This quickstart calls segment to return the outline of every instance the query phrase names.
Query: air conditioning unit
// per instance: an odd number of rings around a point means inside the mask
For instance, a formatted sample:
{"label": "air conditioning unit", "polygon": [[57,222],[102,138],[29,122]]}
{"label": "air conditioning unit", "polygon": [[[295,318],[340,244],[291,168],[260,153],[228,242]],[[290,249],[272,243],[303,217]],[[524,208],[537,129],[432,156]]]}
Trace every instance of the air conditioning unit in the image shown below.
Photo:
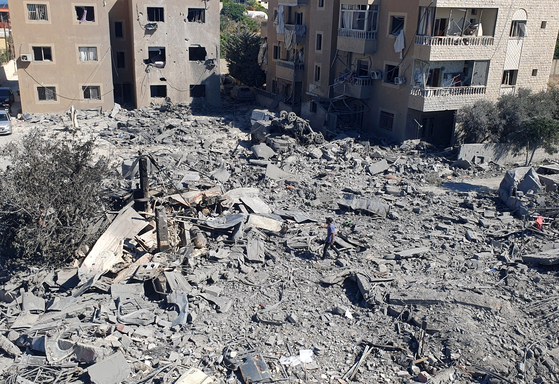
{"label": "air conditioning unit", "polygon": [[371,78],[374,79],[382,79],[382,72],[380,71],[372,71],[370,75]]}
{"label": "air conditioning unit", "polygon": [[23,62],[29,62],[33,61],[32,56],[31,54],[21,54],[20,56],[20,60]]}
{"label": "air conditioning unit", "polygon": [[397,77],[394,79],[394,83],[398,85],[402,85],[406,83],[406,78],[404,77]]}

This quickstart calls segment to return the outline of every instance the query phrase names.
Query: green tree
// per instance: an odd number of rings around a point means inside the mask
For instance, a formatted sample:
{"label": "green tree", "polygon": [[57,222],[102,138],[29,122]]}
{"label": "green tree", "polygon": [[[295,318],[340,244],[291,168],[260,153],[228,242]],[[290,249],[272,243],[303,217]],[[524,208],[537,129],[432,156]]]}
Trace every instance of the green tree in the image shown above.
{"label": "green tree", "polygon": [[457,141],[462,144],[469,143],[478,143],[498,141],[503,127],[502,121],[499,115],[499,111],[494,103],[486,100],[480,100],[473,105],[463,108],[458,111],[456,120],[459,127],[457,134]]}
{"label": "green tree", "polygon": [[267,14],[268,14],[268,10],[255,0],[248,0],[247,3],[247,9],[253,10],[256,11],[261,11],[266,13]]}
{"label": "green tree", "polygon": [[246,30],[242,30],[231,35],[229,38],[225,47],[226,59],[228,63],[229,73],[235,78],[247,85],[255,87],[261,87],[265,82],[265,74],[258,63],[258,55],[261,43],[261,37]]}
{"label": "green tree", "polygon": [[514,132],[509,135],[509,140],[513,145],[517,153],[526,148],[526,166],[530,165],[533,159],[535,152],[538,148],[543,148],[547,154],[553,154],[558,152],[559,138],[559,121],[553,119],[548,117],[535,117],[523,122],[520,130]]}
{"label": "green tree", "polygon": [[35,131],[23,137],[21,144],[10,144],[2,149],[12,165],[4,172],[0,171],[0,245],[16,259],[38,264],[56,265],[69,261],[78,247],[83,244],[90,245],[96,240],[98,234],[91,230],[92,219],[102,217],[103,205],[100,200],[100,184],[109,174],[107,163],[104,159],[94,161],[93,156],[94,140],[82,142],[75,137],[67,136],[45,140],[41,131]]}
{"label": "green tree", "polygon": [[244,5],[230,2],[224,2],[223,7],[220,13],[222,15],[233,21],[238,22],[242,20],[246,17],[244,14],[246,12],[246,8]]}

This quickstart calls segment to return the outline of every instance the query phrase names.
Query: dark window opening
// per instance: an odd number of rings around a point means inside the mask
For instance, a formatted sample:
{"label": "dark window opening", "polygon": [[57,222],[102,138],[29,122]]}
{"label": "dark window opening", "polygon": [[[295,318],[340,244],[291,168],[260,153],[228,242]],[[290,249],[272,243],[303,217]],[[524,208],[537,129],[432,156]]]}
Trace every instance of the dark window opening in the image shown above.
{"label": "dark window opening", "polygon": [[319,32],[316,36],[316,50],[318,51],[322,50],[322,34],[320,33]]}
{"label": "dark window opening", "polygon": [[161,98],[166,97],[167,97],[167,86],[165,85],[151,85],[150,88],[150,93],[152,98],[161,97]]}
{"label": "dark window opening", "polygon": [[503,74],[502,83],[500,84],[505,85],[516,85],[518,70],[505,70]]}
{"label": "dark window opening", "polygon": [[187,18],[188,22],[194,22],[205,23],[205,10],[202,8],[189,8],[188,10],[188,14]]}
{"label": "dark window opening", "polygon": [[125,68],[125,52],[117,52],[116,55],[117,68]]}
{"label": "dark window opening", "polygon": [[148,21],[153,22],[164,22],[164,8],[162,7],[147,7],[147,15]]}
{"label": "dark window opening", "polygon": [[295,24],[298,25],[303,25],[303,13],[297,12],[295,15]]}
{"label": "dark window opening", "polygon": [[391,131],[393,130],[394,114],[383,111],[380,112],[379,127],[386,130]]}
{"label": "dark window opening", "polygon": [[317,111],[317,104],[313,101],[311,101],[310,106],[310,112],[312,113],[316,113]]}
{"label": "dark window opening", "polygon": [[33,48],[34,61],[52,61],[52,52],[51,47],[33,47],[32,50]]}
{"label": "dark window opening", "polygon": [[319,82],[321,78],[321,67],[317,65],[315,67],[314,81],[317,82]]}
{"label": "dark window opening", "polygon": [[162,81],[166,81],[166,78],[164,77],[162,77],[158,80]]}
{"label": "dark window opening", "polygon": [[278,85],[276,80],[272,80],[272,94],[277,94],[278,90]]}
{"label": "dark window opening", "polygon": [[38,87],[37,89],[39,102],[40,101],[55,101],[57,100],[55,87]]}
{"label": "dark window opening", "polygon": [[205,97],[206,95],[206,86],[204,85],[191,85],[190,88],[190,97],[194,98],[198,98]]}
{"label": "dark window opening", "polygon": [[547,25],[547,21],[542,21],[541,24],[541,29],[546,29]]}
{"label": "dark window opening", "polygon": [[126,103],[133,102],[133,89],[132,84],[128,83],[123,83],[121,84],[117,83],[113,85],[115,102],[122,103]]}
{"label": "dark window opening", "polygon": [[369,74],[369,61],[367,60],[358,60],[357,63],[357,76],[360,77],[367,77]]}
{"label": "dark window opening", "polygon": [[100,90],[100,86],[82,86],[83,98],[87,100],[101,100]]}
{"label": "dark window opening", "polygon": [[273,59],[276,60],[280,58],[280,47],[278,46],[274,46],[273,49]]}
{"label": "dark window opening", "polygon": [[35,21],[39,20],[44,21],[48,21],[48,17],[47,6],[46,4],[27,4],[28,16],[28,20],[32,20]]}
{"label": "dark window opening", "polygon": [[318,2],[318,6],[319,8],[323,8],[324,6],[324,0],[319,0]]}
{"label": "dark window opening", "polygon": [[532,76],[537,76],[538,72],[538,69],[533,69],[532,72]]}
{"label": "dark window opening", "polygon": [[85,21],[94,22],[95,20],[95,16],[94,7],[92,6],[76,6],[75,8],[77,19],[80,23],[87,22]]}
{"label": "dark window opening", "polygon": [[395,78],[400,76],[399,75],[399,68],[398,66],[390,65],[387,64],[385,67],[385,82],[394,84],[395,82]]}
{"label": "dark window opening", "polygon": [[115,22],[114,25],[115,37],[118,38],[123,38],[123,22]]}
{"label": "dark window opening", "polygon": [[145,65],[146,64],[157,64],[162,63],[160,64],[164,65],[166,60],[165,55],[165,48],[161,47],[148,47],[148,59],[144,60]]}
{"label": "dark window opening", "polygon": [[516,20],[512,21],[510,33],[510,37],[515,37],[522,38],[526,36],[526,21],[524,21]]}
{"label": "dark window opening", "polygon": [[192,61],[202,61],[206,60],[206,51],[205,47],[190,47],[189,50],[189,60]]}
{"label": "dark window opening", "polygon": [[394,36],[398,36],[403,29],[404,27],[405,21],[405,17],[393,16],[391,16],[391,21],[390,34]]}

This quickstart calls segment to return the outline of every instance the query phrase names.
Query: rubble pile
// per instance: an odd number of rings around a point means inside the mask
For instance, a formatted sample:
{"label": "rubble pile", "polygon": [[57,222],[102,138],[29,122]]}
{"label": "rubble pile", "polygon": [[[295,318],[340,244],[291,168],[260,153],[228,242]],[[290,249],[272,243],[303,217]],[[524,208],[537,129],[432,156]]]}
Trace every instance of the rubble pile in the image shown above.
{"label": "rubble pile", "polygon": [[[250,109],[240,108],[203,115],[184,105],[169,105],[103,114],[93,111],[78,112],[78,136],[98,135],[101,153],[119,165],[123,179],[114,192],[123,206],[98,242],[74,266],[53,270],[32,268],[15,275],[6,274],[0,287],[0,370],[3,383],[25,383],[293,383],[551,383],[559,381],[559,293],[556,282],[559,253],[555,223],[555,189],[542,179],[540,188],[525,188],[514,178],[505,198],[495,190],[461,188],[480,177],[504,176],[505,170],[495,164],[452,167],[451,152],[439,152],[412,140],[398,147],[342,134],[329,142],[301,144],[293,137],[279,133],[251,141]],[[70,127],[67,117],[26,115],[13,129],[41,125],[53,131]],[[325,237],[324,218],[333,216],[337,231],[334,244],[341,256],[322,259],[322,241]],[[536,216],[544,217],[542,230],[532,225]],[[523,211],[507,202],[512,197],[522,203]],[[143,164],[147,164],[149,183],[141,176]],[[149,192],[147,197],[137,194],[142,186]],[[454,188],[442,183],[455,180]]]}

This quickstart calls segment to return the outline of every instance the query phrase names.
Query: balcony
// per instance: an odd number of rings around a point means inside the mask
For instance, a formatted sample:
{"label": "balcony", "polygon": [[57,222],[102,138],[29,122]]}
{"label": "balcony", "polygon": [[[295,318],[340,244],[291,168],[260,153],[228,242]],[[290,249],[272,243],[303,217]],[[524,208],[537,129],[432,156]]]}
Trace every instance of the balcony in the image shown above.
{"label": "balcony", "polygon": [[415,45],[436,46],[492,46],[494,43],[494,37],[488,36],[475,37],[471,36],[425,36],[415,35]]}
{"label": "balcony", "polygon": [[282,5],[291,6],[304,6],[308,5],[309,0],[282,0],[281,3]]}
{"label": "balcony", "polygon": [[507,95],[512,95],[516,94],[516,86],[514,85],[501,85],[500,90],[500,96]]}
{"label": "balcony", "polygon": [[365,54],[374,54],[377,50],[377,31],[352,30],[339,28],[338,31],[338,36],[337,49],[343,51]]}
{"label": "balcony", "polygon": [[278,41],[286,42],[286,37],[292,39],[291,43],[296,44],[302,44],[305,42],[306,32],[306,25],[285,24],[285,34],[277,34]]}
{"label": "balcony", "polygon": [[427,112],[450,110],[457,110],[463,107],[468,106],[483,98],[486,93],[486,85],[477,85],[475,86],[439,87],[412,87],[410,95],[409,107],[416,110]]}
{"label": "balcony", "polygon": [[291,61],[281,60],[277,60],[276,69],[276,77],[286,80],[294,82],[302,82],[304,78],[304,63],[295,63]]}
{"label": "balcony", "polygon": [[334,84],[334,92],[358,99],[369,99],[373,97],[373,86],[374,80],[369,77],[356,77],[345,81],[338,79]]}

